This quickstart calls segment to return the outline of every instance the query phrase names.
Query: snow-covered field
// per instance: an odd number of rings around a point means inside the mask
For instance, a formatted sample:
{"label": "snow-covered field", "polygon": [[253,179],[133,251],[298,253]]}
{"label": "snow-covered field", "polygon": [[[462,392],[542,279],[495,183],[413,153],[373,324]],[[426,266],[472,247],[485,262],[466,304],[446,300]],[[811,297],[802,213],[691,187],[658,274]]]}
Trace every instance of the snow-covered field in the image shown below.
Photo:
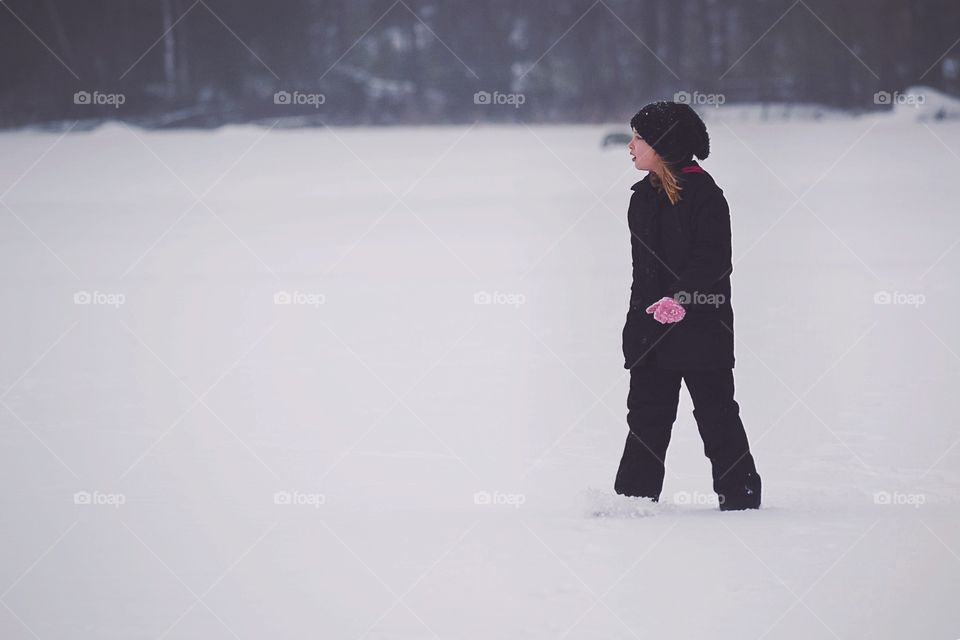
{"label": "snow-covered field", "polygon": [[608,504],[614,517],[590,518],[590,511],[607,503],[625,435],[626,371],[621,368],[620,339],[630,280],[626,208],[635,173],[625,150],[599,148],[606,126],[514,126],[309,130],[233,127],[214,132],[148,132],[113,123],[88,133],[0,133],[0,260],[3,483],[0,638],[957,638],[960,634],[960,432],[956,404],[960,368],[958,315],[960,124],[886,116],[765,124],[709,114],[714,153],[704,164],[728,194],[734,223],[737,396],[764,485],[764,509],[748,513],[718,513],[686,390],[670,450],[664,500],[653,512]]}

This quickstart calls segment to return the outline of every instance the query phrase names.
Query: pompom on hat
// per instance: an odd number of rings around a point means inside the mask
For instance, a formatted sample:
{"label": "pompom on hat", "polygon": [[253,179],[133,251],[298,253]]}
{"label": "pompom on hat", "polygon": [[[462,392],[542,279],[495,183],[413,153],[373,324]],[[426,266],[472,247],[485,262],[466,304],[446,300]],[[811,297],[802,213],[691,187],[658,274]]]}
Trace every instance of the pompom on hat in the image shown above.
{"label": "pompom on hat", "polygon": [[695,156],[701,160],[706,159],[710,151],[710,140],[704,123],[699,116],[689,105],[670,101],[656,101],[645,106],[629,121],[632,129],[651,146],[664,161],[671,165],[689,162]]}

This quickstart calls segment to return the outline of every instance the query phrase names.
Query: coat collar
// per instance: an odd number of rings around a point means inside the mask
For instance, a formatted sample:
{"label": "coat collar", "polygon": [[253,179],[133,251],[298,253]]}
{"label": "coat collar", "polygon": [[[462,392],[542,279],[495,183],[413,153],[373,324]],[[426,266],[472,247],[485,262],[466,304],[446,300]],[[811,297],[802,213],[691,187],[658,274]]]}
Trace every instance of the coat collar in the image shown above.
{"label": "coat collar", "polygon": [[[696,161],[690,161],[680,166],[678,173],[678,179],[684,179],[685,174],[696,173],[706,173]],[[650,184],[650,172],[641,180],[632,185],[631,189],[635,191],[639,190],[641,187],[648,188],[652,188]]]}

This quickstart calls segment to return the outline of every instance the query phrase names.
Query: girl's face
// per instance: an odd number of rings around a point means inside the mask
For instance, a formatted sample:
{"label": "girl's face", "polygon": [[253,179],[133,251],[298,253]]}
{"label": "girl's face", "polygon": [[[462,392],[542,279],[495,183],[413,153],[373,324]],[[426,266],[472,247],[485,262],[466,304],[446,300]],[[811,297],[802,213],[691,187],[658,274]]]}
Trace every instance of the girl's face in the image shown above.
{"label": "girl's face", "polygon": [[633,137],[628,146],[629,152],[637,169],[649,171],[653,170],[656,165],[657,156],[655,150],[633,130]]}

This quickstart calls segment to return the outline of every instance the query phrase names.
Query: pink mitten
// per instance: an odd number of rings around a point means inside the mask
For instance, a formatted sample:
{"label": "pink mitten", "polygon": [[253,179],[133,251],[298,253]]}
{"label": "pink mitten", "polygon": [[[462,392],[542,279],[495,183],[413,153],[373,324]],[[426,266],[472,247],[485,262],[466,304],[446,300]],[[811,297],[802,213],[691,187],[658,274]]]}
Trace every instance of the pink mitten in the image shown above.
{"label": "pink mitten", "polygon": [[685,310],[683,306],[676,302],[673,298],[668,297],[664,297],[651,305],[646,309],[646,313],[653,314],[654,319],[663,324],[678,322],[684,318],[685,314]]}

